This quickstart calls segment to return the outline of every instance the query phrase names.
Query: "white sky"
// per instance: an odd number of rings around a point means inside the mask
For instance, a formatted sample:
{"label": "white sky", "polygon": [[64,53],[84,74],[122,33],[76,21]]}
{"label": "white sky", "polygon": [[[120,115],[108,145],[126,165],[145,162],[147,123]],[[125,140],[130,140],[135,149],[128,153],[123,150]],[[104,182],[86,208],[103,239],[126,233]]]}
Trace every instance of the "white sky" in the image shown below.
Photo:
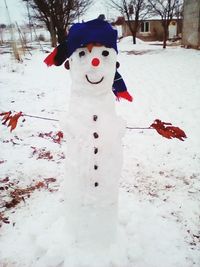
{"label": "white sky", "polygon": [[[19,24],[20,23],[26,22],[27,18],[25,17],[27,16],[26,13],[25,5],[23,4],[21,0],[6,0],[10,15],[13,24],[16,20]],[[9,23],[9,21],[7,13],[5,6],[5,4],[4,0],[0,0],[0,23],[10,24]]]}
{"label": "white sky", "polygon": [[[16,21],[20,24],[26,23],[28,22],[27,15],[27,11],[24,3],[22,3],[22,0],[6,0],[10,15],[12,24]],[[96,18],[100,14],[105,14],[106,18],[111,18],[116,17],[113,15],[117,12],[110,10],[111,9],[106,7],[106,2],[108,1],[104,0],[96,1],[94,0],[94,3],[90,8],[87,13],[83,18],[84,20],[88,20]],[[5,4],[4,0],[0,0],[0,23],[9,24],[8,16],[6,11]]]}

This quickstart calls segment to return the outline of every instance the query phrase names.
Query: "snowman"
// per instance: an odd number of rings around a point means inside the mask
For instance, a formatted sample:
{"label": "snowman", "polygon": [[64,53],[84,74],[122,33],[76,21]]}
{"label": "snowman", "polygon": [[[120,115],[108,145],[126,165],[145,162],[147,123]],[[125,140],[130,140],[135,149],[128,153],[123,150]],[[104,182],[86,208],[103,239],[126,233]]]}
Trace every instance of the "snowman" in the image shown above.
{"label": "snowman", "polygon": [[72,83],[68,114],[66,119],[64,132],[67,142],[66,158],[65,197],[66,226],[69,239],[78,244],[85,246],[107,247],[116,242],[117,236],[118,214],[118,202],[119,180],[121,174],[122,162],[122,139],[125,129],[125,122],[116,114],[115,105],[115,99],[122,97],[132,102],[132,98],[127,91],[121,75],[117,71],[117,31],[107,22],[99,19],[95,19],[87,22],[77,23],[70,28],[66,41],[59,45],[45,60],[47,65],[61,65],[65,61],[65,67],[70,71]]}

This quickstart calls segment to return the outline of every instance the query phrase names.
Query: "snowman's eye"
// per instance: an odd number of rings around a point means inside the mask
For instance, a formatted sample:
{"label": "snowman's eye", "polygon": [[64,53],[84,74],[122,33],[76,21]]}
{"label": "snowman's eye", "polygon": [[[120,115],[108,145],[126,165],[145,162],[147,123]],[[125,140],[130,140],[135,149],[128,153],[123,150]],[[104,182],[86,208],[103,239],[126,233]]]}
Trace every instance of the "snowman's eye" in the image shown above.
{"label": "snowman's eye", "polygon": [[109,53],[107,50],[104,50],[102,53],[103,56],[106,57],[110,54]]}
{"label": "snowman's eye", "polygon": [[85,55],[85,53],[86,52],[82,51],[80,52],[79,53],[79,57],[81,57]]}

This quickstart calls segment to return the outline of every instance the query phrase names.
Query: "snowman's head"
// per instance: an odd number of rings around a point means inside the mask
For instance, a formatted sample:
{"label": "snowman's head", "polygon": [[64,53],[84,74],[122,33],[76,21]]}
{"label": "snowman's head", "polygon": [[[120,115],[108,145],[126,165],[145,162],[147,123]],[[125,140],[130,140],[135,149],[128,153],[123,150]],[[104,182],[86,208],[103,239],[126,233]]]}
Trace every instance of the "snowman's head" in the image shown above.
{"label": "snowman's head", "polygon": [[116,69],[117,42],[117,31],[107,22],[100,19],[95,19],[90,21],[81,23],[75,23],[69,30],[66,40],[57,47],[45,60],[45,62],[48,66],[55,65],[59,66],[67,59],[65,66],[67,65],[70,70],[73,84],[73,89],[80,90],[83,88],[91,93],[100,94],[111,91]]}
{"label": "snowman's head", "polygon": [[79,48],[75,50],[69,59],[69,67],[71,74],[73,86],[74,90],[87,90],[91,93],[93,93],[96,95],[108,92],[111,92],[114,76],[116,69],[116,62],[117,54],[115,49],[106,47],[107,46],[102,45],[90,43],[85,47]]}

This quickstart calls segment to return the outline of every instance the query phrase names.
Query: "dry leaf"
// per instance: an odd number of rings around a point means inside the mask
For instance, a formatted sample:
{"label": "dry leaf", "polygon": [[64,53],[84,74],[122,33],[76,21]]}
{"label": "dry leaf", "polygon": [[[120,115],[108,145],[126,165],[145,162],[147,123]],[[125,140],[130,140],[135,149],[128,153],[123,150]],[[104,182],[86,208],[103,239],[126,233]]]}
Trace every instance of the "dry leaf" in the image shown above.
{"label": "dry leaf", "polygon": [[174,138],[176,138],[182,141],[184,141],[184,138],[188,138],[187,137],[184,131],[178,127],[172,126],[172,124],[170,123],[162,122],[161,120],[157,119],[154,122],[150,127],[154,128],[158,133],[164,137],[169,139]]}

